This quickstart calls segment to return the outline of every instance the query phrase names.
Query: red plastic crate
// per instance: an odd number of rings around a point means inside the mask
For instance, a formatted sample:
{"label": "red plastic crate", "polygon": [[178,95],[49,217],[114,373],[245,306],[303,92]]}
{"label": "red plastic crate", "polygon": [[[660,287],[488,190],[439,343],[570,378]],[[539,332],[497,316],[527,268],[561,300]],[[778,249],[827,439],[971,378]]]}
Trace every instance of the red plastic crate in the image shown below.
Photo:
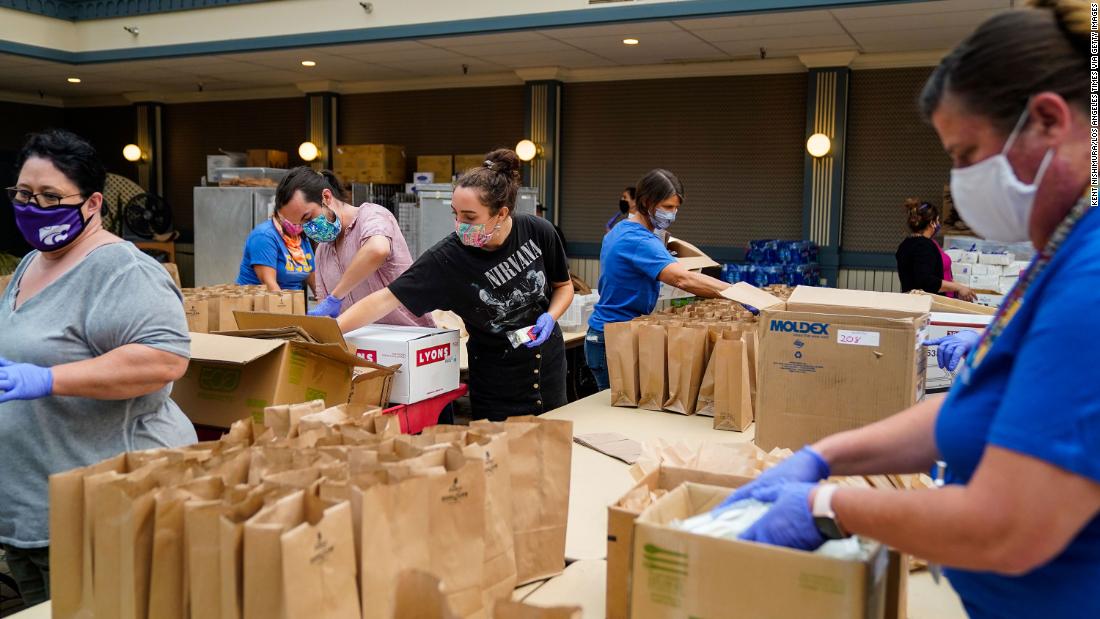
{"label": "red plastic crate", "polygon": [[397,415],[402,433],[407,434],[415,434],[421,432],[424,428],[437,425],[440,414],[446,405],[463,396],[468,392],[468,388],[465,384],[461,384],[458,389],[423,401],[411,404],[402,404],[383,410],[383,414]]}

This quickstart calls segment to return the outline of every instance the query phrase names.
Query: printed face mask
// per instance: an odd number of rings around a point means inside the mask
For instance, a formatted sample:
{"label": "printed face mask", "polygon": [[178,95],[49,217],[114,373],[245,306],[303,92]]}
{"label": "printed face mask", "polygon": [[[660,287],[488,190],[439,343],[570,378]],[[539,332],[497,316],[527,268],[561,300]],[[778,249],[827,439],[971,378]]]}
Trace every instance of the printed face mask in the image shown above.
{"label": "printed face mask", "polygon": [[[326,208],[323,212],[313,219],[305,223],[302,227],[307,237],[316,242],[321,243],[332,242],[338,237],[341,231],[341,223],[338,217]],[[331,222],[326,215],[326,211],[334,216]]]}
{"label": "printed face mask", "polygon": [[27,243],[39,251],[48,252],[60,250],[75,241],[83,231],[90,217],[84,218],[80,209],[84,203],[77,205],[60,205],[50,208],[44,208],[32,203],[13,202],[16,224]]}
{"label": "printed face mask", "polygon": [[492,238],[501,225],[499,221],[491,230],[485,231],[489,224],[485,223],[475,224],[463,223],[456,220],[455,225],[456,233],[463,244],[470,247],[481,248],[485,246]]}

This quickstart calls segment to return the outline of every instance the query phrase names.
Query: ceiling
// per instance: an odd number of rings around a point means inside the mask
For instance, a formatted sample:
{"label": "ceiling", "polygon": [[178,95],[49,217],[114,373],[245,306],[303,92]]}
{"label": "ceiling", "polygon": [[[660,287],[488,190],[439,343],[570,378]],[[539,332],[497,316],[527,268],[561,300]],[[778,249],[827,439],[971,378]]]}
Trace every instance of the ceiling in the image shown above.
{"label": "ceiling", "polygon": [[[286,86],[321,80],[348,83],[459,77],[464,71],[473,76],[505,74],[532,67],[559,67],[570,70],[759,59],[762,47],[770,59],[809,53],[852,50],[865,54],[949,50],[987,17],[1010,6],[1013,0],[948,0],[890,5],[561,28],[387,42],[377,42],[285,50],[83,65],[79,66],[0,54],[0,91],[31,94],[69,100],[137,92],[165,93],[239,91]],[[640,45],[623,45],[625,37],[639,38]],[[302,67],[301,60],[315,60],[315,68]],[[81,84],[67,84],[67,77],[80,77]]]}

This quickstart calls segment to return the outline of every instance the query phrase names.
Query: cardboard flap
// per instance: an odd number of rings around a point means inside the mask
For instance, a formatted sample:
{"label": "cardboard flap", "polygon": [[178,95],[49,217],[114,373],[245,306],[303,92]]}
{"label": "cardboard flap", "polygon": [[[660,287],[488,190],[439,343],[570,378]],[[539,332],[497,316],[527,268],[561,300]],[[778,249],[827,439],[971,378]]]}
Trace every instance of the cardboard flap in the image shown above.
{"label": "cardboard flap", "polygon": [[701,270],[707,268],[719,267],[721,265],[708,256],[697,247],[686,241],[672,237],[669,237],[667,245],[667,249],[677,258],[678,262],[688,270]]}
{"label": "cardboard flap", "polygon": [[390,371],[390,368],[370,362],[346,350],[342,346],[335,344],[323,344],[303,342],[291,342],[292,346],[304,349],[323,357],[352,366],[369,368]]}
{"label": "cardboard flap", "polygon": [[191,359],[195,361],[208,361],[229,363],[243,365],[255,360],[276,350],[283,346],[286,342],[279,340],[264,340],[191,332]]}
{"label": "cardboard flap", "polygon": [[730,300],[762,310],[774,308],[782,306],[784,302],[780,299],[749,284],[744,282],[739,282],[721,292],[722,296]]}
{"label": "cardboard flap", "polygon": [[788,310],[793,311],[800,311],[806,308],[832,307],[878,311],[907,315],[915,317],[927,314],[931,311],[931,297],[907,294],[802,286],[798,286],[792,294],[788,302]]}
{"label": "cardboard flap", "polygon": [[279,314],[257,312],[235,311],[234,314],[239,330],[258,330],[281,329],[289,327],[299,327],[317,341],[323,344],[339,344],[346,352],[348,348],[336,320],[328,317],[301,315]]}

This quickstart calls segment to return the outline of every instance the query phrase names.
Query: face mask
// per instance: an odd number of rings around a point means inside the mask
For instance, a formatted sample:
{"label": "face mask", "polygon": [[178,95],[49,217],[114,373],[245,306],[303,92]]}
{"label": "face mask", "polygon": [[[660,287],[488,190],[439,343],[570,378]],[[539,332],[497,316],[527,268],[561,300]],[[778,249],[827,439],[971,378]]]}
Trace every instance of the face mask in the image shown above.
{"label": "face mask", "polygon": [[934,227],[933,232],[933,236],[938,236],[942,228],[940,224],[938,222]]}
{"label": "face mask", "polygon": [[339,235],[341,231],[341,223],[338,217],[333,213],[333,220],[331,221],[327,218],[325,210],[313,219],[303,224],[302,228],[307,237],[316,242],[321,243],[333,242]]}
{"label": "face mask", "polygon": [[619,204],[619,208],[621,213],[625,215],[629,213],[629,201],[622,199],[620,199]]}
{"label": "face mask", "polygon": [[653,214],[652,221],[655,230],[660,231],[668,229],[676,220],[676,211],[667,211],[663,209],[656,209]]}
{"label": "face mask", "polygon": [[1020,242],[1028,240],[1030,215],[1033,209],[1035,193],[1053,156],[1053,150],[1048,150],[1039,167],[1033,184],[1025,184],[1017,178],[1006,156],[1025,123],[1028,113],[1025,109],[1000,153],[987,159],[964,168],[952,170],[950,184],[952,197],[964,221],[979,235],[988,240],[1002,242]]}
{"label": "face mask", "polygon": [[61,205],[51,208],[43,208],[31,203],[23,203],[13,202],[14,212],[17,226],[28,244],[41,252],[50,252],[60,250],[75,241],[83,231],[90,217],[84,218],[80,209],[84,205]]}
{"label": "face mask", "polygon": [[300,225],[291,223],[284,219],[280,219],[280,224],[286,235],[293,237],[299,237],[303,231],[303,227]]}
{"label": "face mask", "polygon": [[461,223],[456,220],[455,227],[456,233],[462,243],[467,246],[478,248],[482,248],[488,243],[499,228],[501,224],[498,222],[492,230],[486,232],[487,223],[474,224],[466,223]]}

